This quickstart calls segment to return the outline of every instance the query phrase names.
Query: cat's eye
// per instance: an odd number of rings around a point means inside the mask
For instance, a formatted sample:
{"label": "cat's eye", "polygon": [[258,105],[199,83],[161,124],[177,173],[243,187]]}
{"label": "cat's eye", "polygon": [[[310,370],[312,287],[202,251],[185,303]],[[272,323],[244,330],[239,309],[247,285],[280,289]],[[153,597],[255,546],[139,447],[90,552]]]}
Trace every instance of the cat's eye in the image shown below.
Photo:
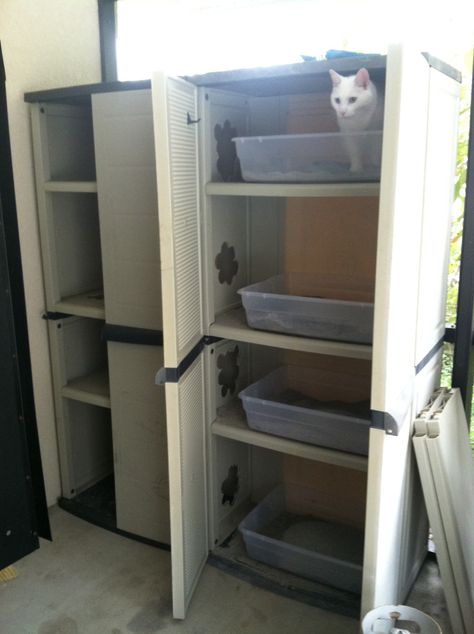
{"label": "cat's eye", "polygon": [[357,98],[358,97],[350,97],[348,101],[350,102],[348,103],[352,103],[351,104],[356,102]]}
{"label": "cat's eye", "polygon": [[340,104],[341,101],[340,98],[335,98],[335,103]]}

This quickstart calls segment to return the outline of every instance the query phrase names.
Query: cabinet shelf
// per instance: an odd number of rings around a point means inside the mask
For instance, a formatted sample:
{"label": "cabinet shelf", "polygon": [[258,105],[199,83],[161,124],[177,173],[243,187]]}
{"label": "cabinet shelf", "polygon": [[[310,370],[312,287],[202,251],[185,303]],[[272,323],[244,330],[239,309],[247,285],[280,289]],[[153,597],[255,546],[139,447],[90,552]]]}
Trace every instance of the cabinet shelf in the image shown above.
{"label": "cabinet shelf", "polygon": [[240,307],[228,311],[216,317],[216,321],[209,327],[209,335],[217,337],[272,347],[329,355],[371,360],[372,356],[372,346],[364,344],[357,344],[308,338],[258,330],[251,328],[247,325],[244,309]]}
{"label": "cabinet shelf", "polygon": [[275,183],[218,183],[208,182],[205,189],[207,195],[230,196],[255,196],[278,197],[355,197],[378,196],[380,191],[380,187],[379,183],[324,183],[320,184],[314,183],[295,184]]}
{"label": "cabinet shelf", "polygon": [[108,370],[104,369],[92,373],[86,376],[76,378],[68,382],[62,389],[62,395],[63,397],[106,408],[110,408],[110,396]]}
{"label": "cabinet shelf", "polygon": [[68,181],[54,180],[52,181],[46,181],[44,184],[45,191],[50,192],[77,193],[97,193],[97,181]]}
{"label": "cabinet shelf", "polygon": [[367,471],[368,461],[367,457],[326,448],[252,430],[248,427],[243,410],[238,401],[228,406],[218,409],[218,416],[211,426],[211,431],[215,435],[252,445],[303,458],[361,471]]}
{"label": "cabinet shelf", "polygon": [[105,319],[105,311],[103,294],[103,290],[96,290],[85,293],[67,297],[54,304],[54,311],[65,313],[70,315],[101,319]]}

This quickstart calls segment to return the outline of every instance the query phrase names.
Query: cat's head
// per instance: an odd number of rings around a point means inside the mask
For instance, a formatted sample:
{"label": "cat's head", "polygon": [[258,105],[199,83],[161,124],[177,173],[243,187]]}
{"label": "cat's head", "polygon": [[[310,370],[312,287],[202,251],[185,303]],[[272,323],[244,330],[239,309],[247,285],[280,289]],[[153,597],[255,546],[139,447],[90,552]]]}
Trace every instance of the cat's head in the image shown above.
{"label": "cat's head", "polygon": [[376,97],[376,93],[375,88],[370,79],[368,71],[363,67],[354,75],[347,77],[342,76],[333,70],[329,70],[333,86],[330,98],[333,107],[339,119],[349,119],[355,116],[362,110],[375,107]]}

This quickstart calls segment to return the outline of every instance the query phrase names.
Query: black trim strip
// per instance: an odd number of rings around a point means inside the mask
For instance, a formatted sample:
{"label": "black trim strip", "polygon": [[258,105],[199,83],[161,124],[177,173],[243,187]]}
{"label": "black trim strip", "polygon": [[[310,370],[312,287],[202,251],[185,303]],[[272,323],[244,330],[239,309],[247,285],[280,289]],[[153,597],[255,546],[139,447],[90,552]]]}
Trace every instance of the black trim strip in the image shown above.
{"label": "black trim strip", "polygon": [[160,385],[167,383],[177,383],[186,372],[205,347],[213,344],[222,340],[220,337],[204,336],[180,363],[177,368],[162,368],[157,374],[156,382]]}
{"label": "black trim strip", "polygon": [[419,374],[423,369],[439,351],[442,347],[445,339],[444,335],[433,347],[417,365],[415,369],[415,374]]}
{"label": "black trim strip", "polygon": [[58,312],[46,311],[42,316],[43,320],[48,320],[55,321],[68,318],[73,317],[73,315],[60,312]]}
{"label": "black trim strip", "polygon": [[328,611],[355,619],[360,617],[360,595],[355,594],[320,584],[318,590],[314,589],[309,590],[302,586],[285,584],[283,576],[282,581],[276,578],[266,577],[265,573],[251,567],[235,559],[231,559],[212,552],[208,556],[207,563],[218,569],[255,586],[282,596]]}
{"label": "black trim strip", "polygon": [[59,88],[25,93],[24,97],[24,101],[28,103],[45,102],[61,102],[67,100],[85,98],[89,98],[92,94],[136,90],[147,90],[151,89],[151,80],[138,80],[136,81],[116,81]]}
{"label": "black trim strip", "polygon": [[144,329],[117,325],[105,324],[102,333],[103,340],[113,342],[155,346],[163,346],[163,332],[158,330]]}
{"label": "black trim strip", "polygon": [[223,340],[223,338],[221,337],[209,336],[207,335],[203,337],[203,341],[205,346],[212,345],[215,343],[216,343]]}
{"label": "black trim strip", "polygon": [[454,326],[447,326],[445,329],[444,342],[453,344],[455,342],[456,334],[456,327]]}
{"label": "black trim strip", "polygon": [[390,414],[386,412],[375,410],[371,410],[371,423],[370,427],[374,429],[378,429],[384,431],[390,435],[397,436],[399,432],[399,426],[397,422],[394,417]]}
{"label": "black trim strip", "polygon": [[160,383],[177,383],[204,349],[205,346],[204,337],[198,343],[186,356],[176,368],[164,368],[160,373]]}
{"label": "black trim strip", "polygon": [[461,72],[448,64],[426,52],[421,53],[425,58],[430,66],[435,69],[453,79],[459,83],[463,82],[462,81],[462,76]]}
{"label": "black trim strip", "polygon": [[99,514],[92,509],[88,508],[76,502],[75,499],[68,499],[60,496],[57,503],[59,507],[65,511],[77,517],[94,525],[122,536],[163,550],[170,551],[170,545],[131,533],[127,531],[117,528],[116,524],[101,518]]}

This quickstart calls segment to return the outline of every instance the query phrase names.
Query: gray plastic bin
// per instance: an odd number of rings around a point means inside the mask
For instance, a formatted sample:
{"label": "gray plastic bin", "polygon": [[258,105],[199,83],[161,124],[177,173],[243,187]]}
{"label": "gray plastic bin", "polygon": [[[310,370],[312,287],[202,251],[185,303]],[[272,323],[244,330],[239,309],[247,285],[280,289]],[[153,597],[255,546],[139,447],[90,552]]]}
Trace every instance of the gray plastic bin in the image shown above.
{"label": "gray plastic bin", "polygon": [[[364,455],[368,454],[370,419],[370,410],[369,399],[363,402],[359,395],[356,402],[325,401],[313,398],[314,386],[321,382],[321,372],[308,368],[301,368],[294,365],[279,368],[239,393],[245,410],[249,427],[255,430],[321,446]],[[337,380],[337,373],[332,373],[332,381]],[[348,380],[341,376],[341,381]]]}
{"label": "gray plastic bin", "polygon": [[308,514],[314,503],[312,499],[314,494],[310,489],[288,485],[280,485],[269,494],[239,525],[249,556],[264,563],[309,579],[356,593],[361,592],[363,551],[363,532],[355,528],[340,524],[320,520]]}
{"label": "gray plastic bin", "polygon": [[[372,291],[368,286],[357,289],[346,289],[335,281],[308,274],[290,273],[275,276],[243,288],[239,290],[249,326],[256,329],[279,332],[310,337],[360,343],[372,343],[374,303],[368,300],[372,298]],[[304,292],[307,287],[308,295]]]}
{"label": "gray plastic bin", "polygon": [[[236,149],[240,161],[243,180],[251,182],[325,182],[376,181],[380,179],[382,131],[361,131],[363,132],[343,133],[339,132],[327,133],[248,137],[235,137]],[[350,171],[351,162],[355,158],[358,162],[357,171]]]}

